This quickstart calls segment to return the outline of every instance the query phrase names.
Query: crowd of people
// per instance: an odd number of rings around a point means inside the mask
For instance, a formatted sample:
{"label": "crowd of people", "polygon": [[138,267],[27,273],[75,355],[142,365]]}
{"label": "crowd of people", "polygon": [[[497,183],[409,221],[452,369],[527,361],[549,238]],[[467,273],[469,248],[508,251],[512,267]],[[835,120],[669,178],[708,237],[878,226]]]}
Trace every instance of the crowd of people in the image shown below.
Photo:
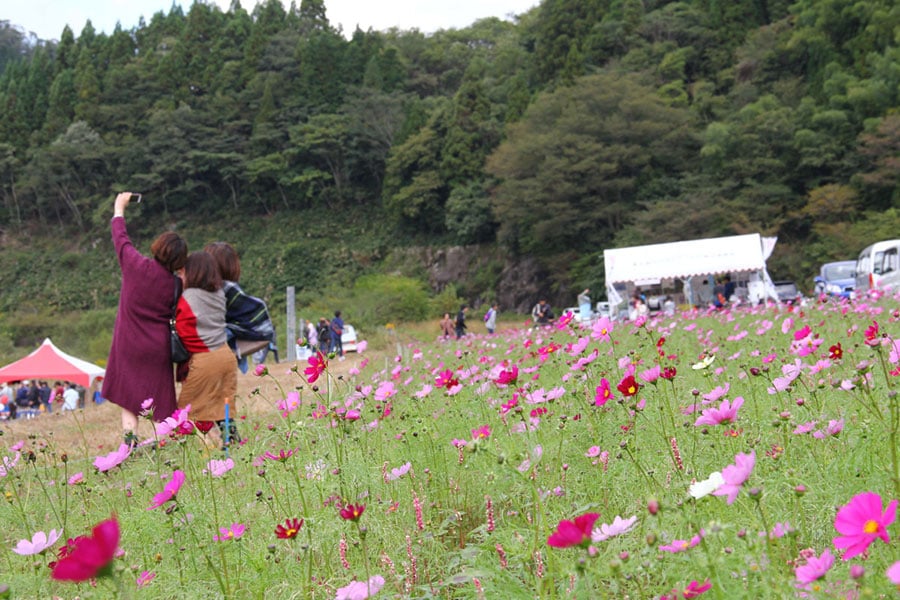
{"label": "crowd of people", "polygon": [[60,411],[74,410],[83,406],[83,390],[79,390],[79,386],[73,383],[66,385],[59,381],[55,382],[52,389],[47,381],[33,381],[26,380],[19,382],[3,383],[0,387],[0,420],[13,419],[21,417],[32,417],[37,414],[53,412],[53,406],[55,403]]}

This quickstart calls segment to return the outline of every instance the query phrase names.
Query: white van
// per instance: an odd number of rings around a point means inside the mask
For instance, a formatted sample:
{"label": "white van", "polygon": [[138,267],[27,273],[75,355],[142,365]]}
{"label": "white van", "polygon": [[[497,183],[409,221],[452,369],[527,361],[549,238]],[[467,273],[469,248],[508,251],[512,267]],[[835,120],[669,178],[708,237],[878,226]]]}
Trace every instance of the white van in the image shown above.
{"label": "white van", "polygon": [[896,290],[900,289],[900,240],[894,239],[874,243],[861,251],[856,264],[856,293],[878,288],[890,288]]}

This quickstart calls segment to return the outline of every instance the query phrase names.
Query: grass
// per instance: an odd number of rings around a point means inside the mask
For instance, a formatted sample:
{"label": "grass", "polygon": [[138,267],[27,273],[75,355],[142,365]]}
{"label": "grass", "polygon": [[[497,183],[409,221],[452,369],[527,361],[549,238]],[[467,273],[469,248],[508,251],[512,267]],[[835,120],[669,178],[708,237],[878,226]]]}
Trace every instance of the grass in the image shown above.
{"label": "grass", "polygon": [[[705,586],[708,598],[785,598],[799,593],[795,568],[827,550],[839,558],[804,591],[818,598],[897,593],[885,573],[897,558],[896,541],[875,540],[865,554],[844,562],[833,542],[836,511],[864,491],[880,494],[883,505],[900,496],[896,454],[900,415],[895,389],[897,318],[888,311],[896,298],[850,305],[819,303],[791,313],[762,309],[696,314],[614,326],[607,341],[600,330],[567,325],[537,329],[512,324],[493,337],[476,333],[460,341],[435,341],[434,323],[364,333],[377,352],[331,362],[316,382],[306,382],[305,364],[272,366],[269,375],[242,377],[237,415],[245,443],[229,451],[234,467],[214,477],[210,460],[224,458],[217,441],[195,434],[154,439],[144,424],[143,437],[163,442],[156,451],[141,447],[119,466],[101,474],[91,463],[119,443],[116,408],[92,405],[85,412],[4,425],[5,471],[0,515],[8,525],[2,541],[9,549],[38,532],[63,529],[64,536],[43,553],[25,556],[6,551],[0,578],[16,597],[364,598],[369,580],[382,598],[648,598]],[[66,539],[89,534],[93,526],[114,516],[121,530],[120,551],[96,584],[53,581],[49,565]],[[691,497],[689,487],[752,453],[756,460],[732,503],[718,496]],[[604,540],[547,544],[597,514],[595,527],[635,516],[633,528]],[[744,399],[734,422],[695,425],[702,413]],[[178,470],[186,477],[177,495],[148,510]],[[304,519],[296,538],[279,539],[275,528],[291,518]],[[615,388],[633,372],[638,390],[632,397]],[[598,388],[607,380],[613,398],[598,406]],[[655,367],[676,369],[672,379],[655,378]],[[698,543],[677,553],[665,549],[693,539]],[[496,383],[517,367],[516,382]],[[864,568],[863,577],[850,577],[853,565]],[[355,597],[347,587],[355,582],[364,590]]]}

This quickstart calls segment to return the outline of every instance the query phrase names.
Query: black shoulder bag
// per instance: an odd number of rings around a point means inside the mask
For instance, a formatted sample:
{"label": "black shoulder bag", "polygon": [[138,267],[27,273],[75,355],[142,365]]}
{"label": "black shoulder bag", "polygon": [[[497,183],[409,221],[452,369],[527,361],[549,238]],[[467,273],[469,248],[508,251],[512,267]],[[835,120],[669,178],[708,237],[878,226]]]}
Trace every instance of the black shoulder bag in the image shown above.
{"label": "black shoulder bag", "polygon": [[184,346],[175,328],[175,318],[179,293],[180,281],[176,275],[174,298],[172,308],[172,315],[169,322],[170,334],[170,342],[171,360],[175,363],[181,363],[187,361],[190,357],[190,355]]}

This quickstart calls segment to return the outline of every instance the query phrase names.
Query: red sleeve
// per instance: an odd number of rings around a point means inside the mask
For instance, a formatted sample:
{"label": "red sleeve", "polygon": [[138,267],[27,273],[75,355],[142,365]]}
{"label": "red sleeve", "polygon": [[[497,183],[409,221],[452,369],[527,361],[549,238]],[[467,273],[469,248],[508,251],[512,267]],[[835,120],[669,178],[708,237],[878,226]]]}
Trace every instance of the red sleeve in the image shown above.
{"label": "red sleeve", "polygon": [[197,330],[197,317],[193,312],[187,300],[182,295],[177,303],[175,321],[175,328],[186,350],[191,353],[195,353],[208,352],[209,350],[202,341]]}

